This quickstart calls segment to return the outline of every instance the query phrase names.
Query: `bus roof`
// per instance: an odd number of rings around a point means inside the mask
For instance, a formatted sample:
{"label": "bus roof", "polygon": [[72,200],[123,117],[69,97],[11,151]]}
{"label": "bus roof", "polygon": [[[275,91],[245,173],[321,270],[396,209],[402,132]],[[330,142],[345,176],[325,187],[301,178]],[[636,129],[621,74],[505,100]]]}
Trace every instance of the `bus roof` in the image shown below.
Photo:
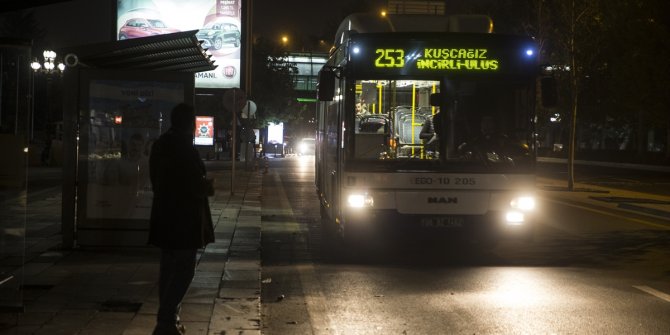
{"label": "bus roof", "polygon": [[388,15],[384,16],[367,13],[356,13],[348,16],[340,23],[335,37],[334,48],[339,47],[351,35],[359,33],[409,32],[459,32],[482,33],[492,33],[493,29],[493,23],[490,17],[483,15],[420,15],[414,14],[410,15],[398,14]]}

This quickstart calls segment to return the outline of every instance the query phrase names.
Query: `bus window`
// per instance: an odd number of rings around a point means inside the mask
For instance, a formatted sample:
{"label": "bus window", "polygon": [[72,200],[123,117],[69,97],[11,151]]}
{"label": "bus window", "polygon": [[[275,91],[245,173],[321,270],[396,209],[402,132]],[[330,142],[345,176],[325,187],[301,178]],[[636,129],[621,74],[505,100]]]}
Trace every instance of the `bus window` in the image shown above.
{"label": "bus window", "polygon": [[[433,119],[439,108],[430,104],[430,95],[439,92],[439,82],[422,80],[358,80],[356,84],[356,101],[354,157],[369,159],[419,158],[423,159],[437,158],[438,152],[437,148],[438,142],[434,136],[434,131],[426,138],[421,137],[421,129],[428,128],[431,132],[433,127],[426,127]],[[374,134],[379,136],[370,136]]]}
{"label": "bus window", "polygon": [[[356,100],[366,107],[354,111],[353,159],[410,161],[414,162],[431,161],[446,163],[450,162],[478,166],[484,165],[527,166],[530,155],[530,139],[527,135],[532,111],[532,91],[522,84],[511,81],[450,80],[450,92],[442,92],[450,97],[443,102],[445,106],[431,106],[431,96],[440,92],[440,82],[427,80],[357,80],[356,85]],[[492,125],[503,135],[497,147],[481,145],[482,132]]]}

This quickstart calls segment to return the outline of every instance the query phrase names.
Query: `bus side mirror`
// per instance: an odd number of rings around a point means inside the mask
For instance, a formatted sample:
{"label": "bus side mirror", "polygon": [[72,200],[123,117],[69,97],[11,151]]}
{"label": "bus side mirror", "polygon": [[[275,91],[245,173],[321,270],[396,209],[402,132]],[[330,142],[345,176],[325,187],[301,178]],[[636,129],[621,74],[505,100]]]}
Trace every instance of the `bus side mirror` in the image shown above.
{"label": "bus side mirror", "polygon": [[441,98],[440,93],[431,93],[429,97],[429,102],[431,106],[439,107],[441,102]]}
{"label": "bus side mirror", "polygon": [[553,76],[551,77],[547,77],[541,78],[540,89],[541,87],[541,98],[543,107],[548,108],[557,106],[557,93],[556,80]]}
{"label": "bus side mirror", "polygon": [[317,93],[317,99],[320,101],[332,101],[334,97],[335,85],[335,72],[331,70],[324,70],[326,69],[320,71],[318,76]]}

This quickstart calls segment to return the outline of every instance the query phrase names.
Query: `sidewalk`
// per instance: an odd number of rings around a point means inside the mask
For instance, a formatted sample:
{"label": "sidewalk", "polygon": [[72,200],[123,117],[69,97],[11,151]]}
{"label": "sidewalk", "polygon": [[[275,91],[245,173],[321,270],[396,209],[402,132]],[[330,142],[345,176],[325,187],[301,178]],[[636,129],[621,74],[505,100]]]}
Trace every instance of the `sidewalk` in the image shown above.
{"label": "sidewalk", "polygon": [[[26,244],[29,248],[23,273],[18,272],[13,280],[20,282],[20,275],[25,279],[21,287],[24,313],[0,310],[0,334],[150,334],[154,326],[158,304],[157,288],[159,249],[151,247],[119,248],[78,248],[68,251],[60,250],[60,197],[52,197],[40,203],[41,211],[51,211],[50,220],[41,220],[40,238],[28,236]],[[234,192],[230,192],[231,174],[230,161],[206,162],[211,176],[216,178],[216,196],[210,200],[217,241],[200,252],[195,277],[184,300],[181,315],[188,334],[260,334],[260,243],[262,171],[245,171],[243,163],[236,166]],[[3,259],[1,266],[6,267],[17,261]]]}
{"label": "sidewalk", "polygon": [[[540,196],[549,196],[560,199],[567,202],[577,203],[594,207],[602,207],[610,209],[618,209],[646,216],[668,220],[670,220],[670,196],[661,194],[620,189],[612,187],[606,187],[583,183],[575,183],[573,192],[568,191],[567,185],[567,181],[544,178],[538,178],[536,183]],[[670,230],[670,222],[665,226]]]}

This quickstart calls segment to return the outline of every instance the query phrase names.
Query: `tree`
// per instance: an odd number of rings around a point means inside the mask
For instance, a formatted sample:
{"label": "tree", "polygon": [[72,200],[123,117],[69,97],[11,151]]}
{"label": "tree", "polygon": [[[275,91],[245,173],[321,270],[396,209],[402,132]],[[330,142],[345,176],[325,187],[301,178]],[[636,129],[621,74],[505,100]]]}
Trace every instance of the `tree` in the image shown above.
{"label": "tree", "polygon": [[569,191],[574,191],[574,163],[576,147],[577,116],[584,80],[597,66],[599,52],[603,38],[603,29],[602,14],[600,10],[600,0],[572,0],[568,1],[557,1],[552,3],[551,18],[554,28],[549,37],[556,43],[554,51],[557,63],[569,65],[568,87],[570,88],[570,129],[568,155],[568,187]]}
{"label": "tree", "polygon": [[666,1],[629,1],[625,2],[614,2],[607,7],[607,14],[612,22],[611,40],[612,50],[617,55],[610,60],[608,93],[612,101],[611,110],[620,118],[626,120],[636,127],[636,150],[639,157],[647,150],[647,130],[654,127],[665,128],[666,133],[665,154],[666,159],[670,159],[670,116],[668,112],[670,97],[667,93],[667,88],[670,84],[670,66],[667,61],[670,56],[670,33],[668,29],[668,20],[665,15],[670,6]]}
{"label": "tree", "polygon": [[286,121],[292,119],[295,98],[295,94],[293,86],[294,78],[297,73],[297,68],[294,63],[288,62],[288,55],[284,52],[282,52],[274,45],[261,37],[254,46],[253,59],[253,68],[252,72],[253,76],[252,85],[253,99],[257,105],[257,110],[258,122],[264,126],[267,122]]}
{"label": "tree", "polygon": [[[499,33],[521,33],[535,37],[540,49],[541,63],[569,65],[571,71],[557,74],[562,97],[559,107],[570,111],[569,172],[569,188],[573,188],[574,175],[573,168],[575,153],[578,143],[586,142],[585,138],[578,139],[577,135],[590,137],[592,145],[597,143],[600,149],[617,148],[628,148],[627,144],[634,144],[634,148],[640,157],[648,151],[647,139],[650,130],[665,131],[665,158],[670,161],[670,97],[667,93],[667,88],[670,84],[670,64],[666,61],[670,56],[670,20],[666,14],[670,8],[670,3],[662,0],[605,1],[599,0],[491,0],[481,1],[468,8],[471,13],[491,15],[495,23],[495,31]],[[538,109],[539,120],[543,120],[543,109]]]}

